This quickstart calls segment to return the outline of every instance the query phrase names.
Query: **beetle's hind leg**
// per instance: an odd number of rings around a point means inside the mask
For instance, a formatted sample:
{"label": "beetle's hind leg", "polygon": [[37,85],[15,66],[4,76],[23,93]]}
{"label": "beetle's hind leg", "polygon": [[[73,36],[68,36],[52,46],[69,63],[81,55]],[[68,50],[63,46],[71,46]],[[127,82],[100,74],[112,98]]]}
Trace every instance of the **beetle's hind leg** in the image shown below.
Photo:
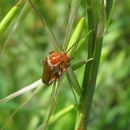
{"label": "beetle's hind leg", "polygon": [[40,60],[41,65],[42,64],[45,64],[46,61],[44,60]]}

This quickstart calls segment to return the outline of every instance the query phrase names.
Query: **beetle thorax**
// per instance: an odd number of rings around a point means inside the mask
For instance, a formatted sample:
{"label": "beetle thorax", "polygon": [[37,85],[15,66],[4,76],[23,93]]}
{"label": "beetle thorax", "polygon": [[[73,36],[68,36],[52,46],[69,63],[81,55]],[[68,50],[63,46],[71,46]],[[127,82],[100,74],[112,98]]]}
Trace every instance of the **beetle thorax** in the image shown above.
{"label": "beetle thorax", "polygon": [[56,66],[60,64],[62,64],[67,65],[70,60],[71,59],[67,56],[68,55],[64,53],[50,52],[49,61],[52,65]]}

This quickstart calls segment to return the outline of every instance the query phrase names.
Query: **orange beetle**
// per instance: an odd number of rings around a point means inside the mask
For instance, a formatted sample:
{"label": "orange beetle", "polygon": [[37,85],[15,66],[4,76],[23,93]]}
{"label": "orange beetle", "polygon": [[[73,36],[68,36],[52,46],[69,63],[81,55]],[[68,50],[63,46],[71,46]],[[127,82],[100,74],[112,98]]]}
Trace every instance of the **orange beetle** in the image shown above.
{"label": "orange beetle", "polygon": [[44,70],[42,76],[42,82],[47,85],[51,85],[55,80],[56,82],[56,78],[57,79],[61,76],[63,72],[66,72],[68,67],[70,64],[70,60],[69,56],[65,53],[58,53],[54,51],[53,52],[49,52],[50,56],[47,56],[44,62],[43,60],[42,62],[44,65]]}

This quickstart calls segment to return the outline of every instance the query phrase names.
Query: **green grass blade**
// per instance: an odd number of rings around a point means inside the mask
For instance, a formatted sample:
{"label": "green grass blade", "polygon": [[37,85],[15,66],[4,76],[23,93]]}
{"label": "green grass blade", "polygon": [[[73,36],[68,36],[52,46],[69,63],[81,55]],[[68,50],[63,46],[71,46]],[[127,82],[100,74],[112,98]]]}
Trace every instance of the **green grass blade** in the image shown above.
{"label": "green grass blade", "polygon": [[54,82],[52,90],[50,97],[49,106],[48,105],[48,110],[47,114],[49,114],[45,116],[47,117],[43,120],[45,120],[43,125],[42,128],[43,129],[45,129],[46,130],[48,126],[49,121],[52,114],[55,106],[55,100],[56,102],[55,98],[56,99],[55,95],[56,97],[56,93],[58,89],[57,84],[57,82]]}
{"label": "green grass blade", "polygon": [[41,90],[42,86],[41,84],[39,87],[35,89],[31,95],[24,101],[23,102],[14,112],[10,115],[8,119],[4,124],[2,128],[3,129],[7,128],[6,127],[10,121],[20,109],[24,107],[34,96],[35,95]]}
{"label": "green grass blade", "polygon": [[49,125],[53,123],[58,120],[58,119],[62,117],[69,112],[75,109],[77,107],[73,104],[69,106],[68,106],[61,110],[57,113],[52,115],[49,122]]}
{"label": "green grass blade", "polygon": [[45,27],[46,31],[47,32],[49,37],[51,40],[51,42],[54,48],[57,52],[61,52],[62,50],[60,46],[59,46],[57,42],[54,34],[50,27],[48,25],[45,19],[39,12],[32,2],[30,1],[32,0],[28,0],[30,4],[36,13],[39,17],[42,23]]}
{"label": "green grass blade", "polygon": [[[103,38],[101,34],[104,32],[105,24],[104,24],[106,19],[105,18],[105,11],[104,0],[101,1],[101,4],[98,0],[94,1],[91,1],[87,0],[87,5],[88,3],[90,7],[93,7],[87,10],[88,12],[88,21],[89,27],[88,25],[89,30],[93,30],[89,37],[89,41],[88,54],[88,58],[94,57],[92,62],[88,62],[85,67],[83,83],[82,85],[83,91],[83,96],[80,100],[81,104],[79,112],[79,117],[77,123],[79,125],[76,125],[76,130],[80,129],[82,130],[87,129],[89,119],[92,103],[94,92],[95,89],[97,76],[99,65],[101,54]],[[102,7],[99,9],[100,15],[100,16],[99,15],[99,13],[98,13],[94,10],[99,8],[97,7]],[[97,16],[101,18],[99,22],[99,18],[97,18]]]}
{"label": "green grass blade", "polygon": [[[73,104],[71,105],[66,107],[61,110],[57,113],[52,115],[50,118],[48,125],[51,125],[52,124],[59,119],[65,115],[69,112],[77,108],[77,106]],[[45,125],[41,125],[37,130],[41,130],[41,128]]]}
{"label": "green grass blade", "polygon": [[100,59],[102,46],[103,38],[99,38],[101,39],[97,40],[96,49],[95,47],[94,56],[93,64],[92,68],[90,81],[93,81],[91,82],[90,82],[89,86],[91,86],[88,88],[92,90],[89,90],[91,96],[90,97],[88,93],[88,96],[91,98],[90,103],[92,103],[92,96],[93,98],[92,93],[93,95],[95,87],[96,83],[96,80],[98,71]]}
{"label": "green grass blade", "polygon": [[13,19],[16,15],[18,11],[20,4],[21,6],[22,0],[21,0],[14,6],[13,6],[5,16],[1,22],[0,23],[0,36],[2,34],[9,25]]}
{"label": "green grass blade", "polygon": [[64,41],[64,49],[66,50],[71,36],[73,24],[74,24],[74,21],[76,17],[78,11],[79,5],[81,0],[72,0],[71,4],[71,8],[69,18],[67,27],[66,32],[65,38]]}
{"label": "green grass blade", "polygon": [[[73,45],[74,44],[75,44],[79,38],[80,35],[82,31],[85,20],[84,16],[83,18],[82,16],[78,23],[71,37],[66,50],[67,52]],[[74,46],[68,53],[68,55],[71,55],[77,47],[78,45],[78,44]]]}
{"label": "green grass blade", "polygon": [[[100,59],[102,44],[102,38],[98,40],[96,45],[97,45],[94,52],[94,58],[93,62],[91,66],[91,69],[89,77],[89,82],[87,87],[85,91],[84,99],[82,99],[83,105],[82,103],[83,107],[82,105],[83,111],[83,116],[81,113],[81,118],[84,120],[80,122],[84,122],[82,127],[85,128],[86,128],[88,123],[91,109],[93,97],[94,92],[96,83],[97,76],[98,70]],[[81,127],[80,124],[79,127]]]}
{"label": "green grass blade", "polygon": [[67,73],[67,77],[70,84],[81,98],[82,95],[82,91],[80,87],[79,83],[75,74],[71,67],[69,67]]}
{"label": "green grass blade", "polygon": [[[92,31],[91,30],[85,35],[87,36],[84,36],[79,40],[78,45],[76,49],[76,52],[80,47],[83,43],[84,43],[86,39],[90,34]],[[74,53],[75,53],[75,52],[74,51]]]}
{"label": "green grass blade", "polygon": [[106,3],[106,16],[107,16],[106,29],[107,29],[111,21],[112,14],[115,6],[115,0],[107,0]]}
{"label": "green grass blade", "polygon": [[38,127],[39,130],[41,129],[45,129],[44,130],[48,127],[48,124],[51,116],[53,113],[54,109],[56,105],[57,98],[62,84],[64,77],[64,76],[63,74],[61,78],[60,76],[60,80],[59,78],[58,82],[55,82],[53,87],[54,87],[52,91],[52,93],[50,97],[49,105],[47,111],[48,109],[47,115],[45,119],[43,124]]}
{"label": "green grass blade", "polygon": [[41,79],[33,83],[32,84],[25,87],[17,91],[2,99],[0,99],[0,104],[3,103],[7,102],[16,97],[26,93],[26,92],[30,91],[35,88],[36,88],[42,84],[42,83]]}
{"label": "green grass blade", "polygon": [[112,7],[113,3],[113,0],[106,0],[106,14],[108,20]]}
{"label": "green grass blade", "polygon": [[18,27],[23,20],[26,16],[31,8],[30,3],[29,5],[28,1],[26,1],[19,15],[16,20],[15,24],[12,26],[8,36],[4,44],[4,46],[1,52],[2,53],[3,53],[5,49],[8,44],[8,43],[13,36]]}
{"label": "green grass blade", "polygon": [[78,69],[88,62],[90,62],[94,59],[92,58],[90,59],[85,61],[85,60],[79,62],[74,64],[73,66],[72,64],[72,70],[74,71]]}

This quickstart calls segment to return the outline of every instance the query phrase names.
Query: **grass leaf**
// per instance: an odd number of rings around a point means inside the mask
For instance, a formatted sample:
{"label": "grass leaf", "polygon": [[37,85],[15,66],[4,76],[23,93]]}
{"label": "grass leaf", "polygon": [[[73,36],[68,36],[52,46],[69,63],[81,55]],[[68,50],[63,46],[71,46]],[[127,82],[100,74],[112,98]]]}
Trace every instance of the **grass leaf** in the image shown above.
{"label": "grass leaf", "polygon": [[88,62],[90,62],[94,59],[92,57],[91,59],[84,61],[86,60],[80,61],[77,63],[76,63],[73,65],[72,66],[73,71],[77,70],[78,69]]}
{"label": "grass leaf", "polygon": [[34,96],[36,94],[41,90],[42,86],[41,84],[39,87],[35,89],[31,95],[29,96],[28,97],[26,100],[25,99],[21,105],[20,103],[20,106],[12,113],[4,124],[2,128],[3,129],[5,129],[10,120],[14,117],[16,113],[28,103]]}
{"label": "grass leaf", "polygon": [[11,27],[9,34],[4,44],[4,46],[1,52],[2,53],[3,53],[5,49],[8,44],[8,43],[13,36],[18,27],[28,13],[30,9],[31,8],[29,3],[27,2],[29,1],[26,1],[19,15],[16,20],[15,24]]}
{"label": "grass leaf", "polygon": [[66,107],[61,110],[57,113],[52,115],[50,119],[49,124],[51,124],[58,120],[58,119],[62,117],[69,112],[76,108],[77,107],[73,104],[71,105]]}
{"label": "grass leaf", "polygon": [[25,87],[19,90],[14,93],[13,93],[6,97],[2,99],[0,99],[0,103],[4,103],[11,100],[12,99],[23,94],[24,94],[29,91],[35,88],[40,86],[41,84],[42,86],[42,82],[41,79],[33,83],[32,84]]}
{"label": "grass leaf", "polygon": [[32,2],[30,1],[32,0],[28,0],[30,4],[36,13],[39,17],[42,23],[45,27],[46,31],[47,32],[49,37],[51,40],[51,42],[54,48],[57,52],[61,52],[62,50],[60,46],[59,46],[57,42],[54,34],[50,27],[48,25],[45,19],[39,12]]}
{"label": "grass leaf", "polygon": [[81,0],[72,0],[71,5],[70,13],[67,27],[64,41],[64,49],[66,50],[67,47],[71,36],[73,24],[74,24],[74,21],[76,17],[78,11],[79,5]]}
{"label": "grass leaf", "polygon": [[38,127],[39,130],[42,129],[46,129],[48,126],[49,121],[51,116],[52,115],[55,108],[57,99],[60,89],[61,88],[64,77],[64,76],[63,74],[61,78],[60,76],[60,80],[59,78],[58,82],[56,81],[53,86],[52,92],[50,96],[50,98],[49,105],[47,111],[48,109],[47,114],[45,120],[44,118],[44,123]]}
{"label": "grass leaf", "polygon": [[83,17],[82,16],[78,23],[71,37],[66,50],[67,51],[71,48],[71,49],[68,53],[68,55],[70,55],[75,52],[73,51],[77,48],[78,44],[76,45],[72,48],[71,47],[78,41],[80,35],[83,28],[84,22],[85,22],[85,18]]}
{"label": "grass leaf", "polygon": [[70,84],[81,98],[82,95],[82,91],[80,87],[79,83],[75,74],[71,67],[69,67],[67,73],[67,77]]}
{"label": "grass leaf", "polygon": [[16,15],[16,14],[18,11],[20,4],[21,6],[22,1],[21,0],[14,6],[13,6],[5,16],[1,22],[0,23],[0,35],[4,32],[2,31],[6,31],[5,30],[9,25],[13,19]]}

